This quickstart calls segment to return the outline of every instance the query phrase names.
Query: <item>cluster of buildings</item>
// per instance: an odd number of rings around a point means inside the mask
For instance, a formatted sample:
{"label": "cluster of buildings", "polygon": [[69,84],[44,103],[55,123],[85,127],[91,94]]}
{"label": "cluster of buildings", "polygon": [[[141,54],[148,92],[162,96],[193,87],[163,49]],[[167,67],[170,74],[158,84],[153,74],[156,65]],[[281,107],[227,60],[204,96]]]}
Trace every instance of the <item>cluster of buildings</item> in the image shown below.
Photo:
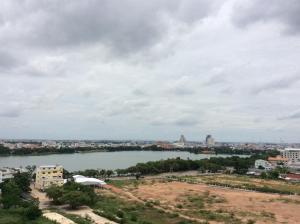
{"label": "cluster of buildings", "polygon": [[203,142],[195,142],[187,141],[184,135],[181,135],[179,140],[174,142],[166,141],[106,141],[93,141],[61,140],[53,141],[55,140],[0,140],[0,145],[1,145],[12,150],[23,149],[31,149],[50,148],[54,148],[58,149],[63,148],[96,148],[94,149],[108,147],[134,146],[140,146],[141,148],[150,146],[155,145],[164,149],[182,148],[205,147],[211,147],[215,146],[215,141],[212,135],[207,135]]}
{"label": "cluster of buildings", "polygon": [[1,183],[6,180],[9,179],[13,178],[15,176],[13,175],[19,172],[21,173],[23,172],[27,172],[27,170],[22,168],[16,168],[2,167],[4,168],[0,168],[0,183]]}
{"label": "cluster of buildings", "polygon": [[65,148],[98,148],[109,147],[130,146],[142,146],[148,144],[148,142],[124,141],[125,142],[109,141],[100,141],[102,142],[94,141],[80,141],[75,140],[73,141],[69,140],[67,141],[40,140],[0,140],[0,145],[4,145],[3,146],[12,150],[23,149],[31,149],[50,148],[54,148],[58,149]]}
{"label": "cluster of buildings", "polygon": [[66,148],[92,148],[99,149],[109,147],[113,148],[116,147],[122,147],[138,146],[142,148],[151,146],[155,145],[166,150],[170,149],[181,148],[194,148],[198,147],[203,148],[211,148],[220,146],[230,148],[233,150],[237,149],[244,150],[272,150],[283,149],[289,146],[295,148],[300,147],[300,144],[290,144],[290,145],[282,143],[279,144],[275,143],[258,143],[220,142],[216,142],[212,135],[208,134],[204,140],[205,141],[188,141],[183,134],[181,135],[178,141],[142,141],[126,140],[122,141],[102,140],[103,141],[93,140],[0,140],[0,145],[1,145],[12,150],[23,149],[30,149],[53,148],[59,149]]}
{"label": "cluster of buildings", "polygon": [[281,150],[280,151],[280,155],[279,155],[275,157],[270,157],[266,160],[264,160],[260,159],[255,161],[255,169],[249,170],[248,174],[259,175],[260,175],[261,172],[266,171],[270,171],[278,167],[286,168],[290,171],[289,172],[288,174],[282,176],[283,179],[295,181],[300,181],[300,148],[286,148]]}
{"label": "cluster of buildings", "polygon": [[[36,168],[35,173],[36,177],[35,178],[34,187],[39,190],[44,190],[54,185],[57,186],[61,186],[67,182],[67,179],[64,179],[63,172],[64,171],[63,166],[59,165],[43,165],[45,166],[40,166]],[[12,179],[16,173],[21,172],[19,173],[27,172],[29,171],[23,168],[14,168],[4,167],[0,169],[0,183],[4,182],[5,180]],[[95,178],[86,177],[81,175],[74,175],[73,178],[75,182],[85,185],[102,186],[106,185],[107,184],[103,181]]]}
{"label": "cluster of buildings", "polygon": [[[67,179],[64,179],[63,174],[63,167],[60,165],[46,165],[44,166],[39,166],[36,170],[36,177],[34,186],[35,188],[40,190],[44,190],[54,185],[57,186],[61,186],[67,182]],[[103,181],[96,178],[87,177],[80,175],[74,175],[73,178],[75,182],[83,185],[102,186],[106,185],[107,184]]]}

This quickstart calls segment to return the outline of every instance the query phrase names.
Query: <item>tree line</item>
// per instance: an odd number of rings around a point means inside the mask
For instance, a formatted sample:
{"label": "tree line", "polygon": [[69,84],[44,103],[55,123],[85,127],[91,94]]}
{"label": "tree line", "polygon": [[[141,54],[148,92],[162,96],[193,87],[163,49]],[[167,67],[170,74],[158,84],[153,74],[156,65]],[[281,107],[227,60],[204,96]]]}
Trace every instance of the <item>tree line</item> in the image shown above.
{"label": "tree line", "polygon": [[9,149],[0,144],[0,155],[21,155],[44,154],[63,154],[83,152],[102,151],[114,152],[121,151],[185,151],[196,154],[201,153],[205,151],[210,151],[216,154],[222,154],[245,155],[251,155],[263,152],[266,153],[266,152],[270,153],[270,151],[264,151],[252,149],[233,149],[227,146],[220,146],[211,148],[199,147],[190,148],[190,147],[166,149],[160,147],[156,145],[146,146],[147,147],[139,146],[119,146],[115,147],[111,146],[100,147],[94,148],[96,147],[76,147],[78,148],[70,147],[63,147],[59,148],[53,147],[28,148]]}
{"label": "tree line", "polygon": [[252,155],[244,158],[236,156],[228,157],[213,157],[205,159],[198,160],[182,159],[179,157],[173,159],[169,159],[156,161],[152,161],[144,163],[139,163],[133,166],[129,167],[125,169],[118,169],[114,171],[110,170],[106,170],[88,169],[87,170],[74,172],[74,174],[79,174],[85,176],[100,178],[108,178],[112,175],[115,174],[120,176],[125,175],[141,175],[158,174],[168,172],[175,172],[184,171],[197,170],[201,172],[214,172],[223,171],[229,168],[234,168],[234,173],[241,174],[245,174],[248,170],[248,169],[254,165],[256,159],[267,159],[268,156],[273,155],[277,152],[269,151],[271,152],[262,152],[259,154]]}

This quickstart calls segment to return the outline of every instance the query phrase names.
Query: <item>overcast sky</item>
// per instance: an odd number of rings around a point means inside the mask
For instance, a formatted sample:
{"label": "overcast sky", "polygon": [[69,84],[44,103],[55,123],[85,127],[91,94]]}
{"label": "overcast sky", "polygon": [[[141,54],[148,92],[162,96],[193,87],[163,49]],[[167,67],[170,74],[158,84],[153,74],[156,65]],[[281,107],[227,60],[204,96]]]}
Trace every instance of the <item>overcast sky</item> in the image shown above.
{"label": "overcast sky", "polygon": [[81,0],[75,1],[51,0],[0,0],[0,138],[95,139],[138,139],[171,140],[179,139],[180,134],[184,134],[188,140],[202,141],[206,134],[211,134],[219,141],[269,141],[300,142],[300,0],[153,0],[149,1],[133,0]]}

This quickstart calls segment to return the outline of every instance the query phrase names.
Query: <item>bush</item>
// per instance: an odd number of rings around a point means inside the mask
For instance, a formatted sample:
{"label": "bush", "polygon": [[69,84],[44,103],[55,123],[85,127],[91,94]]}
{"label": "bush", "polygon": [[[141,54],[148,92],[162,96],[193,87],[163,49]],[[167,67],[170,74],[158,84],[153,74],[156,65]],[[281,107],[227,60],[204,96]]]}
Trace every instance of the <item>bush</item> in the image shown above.
{"label": "bush", "polygon": [[34,220],[38,218],[42,215],[42,212],[37,205],[33,205],[29,206],[29,207],[25,209],[24,214],[29,220]]}

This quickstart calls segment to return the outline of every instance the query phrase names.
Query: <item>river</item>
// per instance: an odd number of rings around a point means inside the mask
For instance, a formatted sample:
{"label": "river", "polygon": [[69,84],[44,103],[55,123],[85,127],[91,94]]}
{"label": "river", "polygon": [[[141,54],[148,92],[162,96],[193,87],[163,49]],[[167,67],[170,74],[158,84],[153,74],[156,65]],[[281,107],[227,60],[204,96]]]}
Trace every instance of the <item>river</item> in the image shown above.
{"label": "river", "polygon": [[[233,155],[224,155],[220,154],[216,155],[204,154],[195,154],[187,152],[177,151],[123,151],[119,152],[93,152],[85,153],[63,154],[39,155],[13,156],[0,157],[0,167],[24,167],[28,165],[52,165],[56,164],[63,165],[64,168],[70,171],[73,171],[89,169],[117,169],[126,168],[135,165],[136,163],[140,163],[178,157],[185,159],[189,158],[193,160],[214,157],[228,157]],[[243,155],[239,157],[247,157]]]}

